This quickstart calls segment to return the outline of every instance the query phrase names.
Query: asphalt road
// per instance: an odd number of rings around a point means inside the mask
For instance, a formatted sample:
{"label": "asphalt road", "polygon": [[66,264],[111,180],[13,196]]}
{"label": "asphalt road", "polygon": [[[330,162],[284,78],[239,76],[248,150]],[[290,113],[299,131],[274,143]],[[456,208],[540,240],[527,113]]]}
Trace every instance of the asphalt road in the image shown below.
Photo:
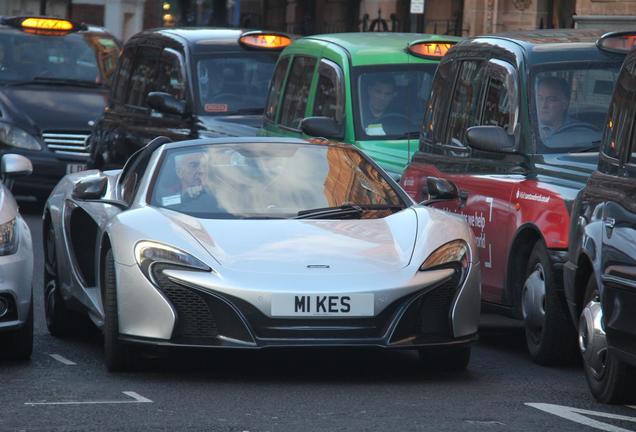
{"label": "asphalt road", "polygon": [[56,339],[49,335],[44,322],[41,280],[42,261],[40,215],[33,212],[26,215],[34,237],[36,254],[35,289],[35,341],[33,359],[27,363],[0,361],[0,431],[191,431],[341,431],[433,430],[438,431],[533,431],[548,430],[571,431],[601,430],[614,431],[636,430],[636,409],[622,406],[605,406],[592,401],[581,368],[547,368],[534,365],[527,356],[521,332],[517,329],[490,328],[482,333],[467,371],[459,374],[429,372],[421,367],[414,353],[358,350],[295,350],[251,352],[178,352],[161,359],[148,359],[142,371],[114,374],[107,373],[102,362],[101,337],[87,323],[85,335],[71,339]]}

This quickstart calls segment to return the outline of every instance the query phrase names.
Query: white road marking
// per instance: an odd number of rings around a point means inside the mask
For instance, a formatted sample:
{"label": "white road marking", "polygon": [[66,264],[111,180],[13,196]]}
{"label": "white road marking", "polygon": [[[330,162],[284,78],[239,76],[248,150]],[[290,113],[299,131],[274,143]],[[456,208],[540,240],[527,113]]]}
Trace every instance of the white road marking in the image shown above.
{"label": "white road marking", "polygon": [[134,399],[130,400],[92,401],[76,401],[54,402],[26,402],[23,404],[32,406],[37,405],[84,405],[107,404],[119,404],[142,403],[153,403],[153,401],[138,394],[138,393],[131,391],[124,391],[122,393]]}
{"label": "white road marking", "polygon": [[525,403],[526,406],[532,407],[577,423],[608,432],[633,432],[633,431],[615,426],[607,423],[592,419],[586,416],[592,416],[636,423],[636,417],[626,416],[595,411],[587,410],[564,406],[542,403]]}
{"label": "white road marking", "polygon": [[52,358],[66,365],[76,365],[76,363],[72,361],[67,359],[61,355],[57,354],[49,354]]}

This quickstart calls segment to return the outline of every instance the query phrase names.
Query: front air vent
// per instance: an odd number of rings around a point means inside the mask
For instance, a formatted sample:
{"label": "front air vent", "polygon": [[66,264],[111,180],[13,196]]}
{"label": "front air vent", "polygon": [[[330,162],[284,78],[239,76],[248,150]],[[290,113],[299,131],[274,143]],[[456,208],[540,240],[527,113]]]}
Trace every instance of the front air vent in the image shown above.
{"label": "front air vent", "polygon": [[88,157],[90,153],[87,142],[91,132],[85,131],[80,132],[52,131],[45,131],[42,135],[44,141],[49,149],[59,155],[74,156]]}

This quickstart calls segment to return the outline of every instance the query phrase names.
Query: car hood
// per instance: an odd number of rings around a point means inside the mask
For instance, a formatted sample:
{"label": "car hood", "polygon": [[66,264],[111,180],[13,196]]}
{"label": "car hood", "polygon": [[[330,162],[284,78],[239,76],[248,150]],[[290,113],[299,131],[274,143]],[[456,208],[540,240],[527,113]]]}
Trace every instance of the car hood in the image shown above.
{"label": "car hood", "polygon": [[12,120],[15,124],[33,134],[38,134],[44,130],[90,130],[89,121],[95,121],[102,112],[107,102],[107,89],[92,89],[64,86],[57,87],[37,85],[16,87],[5,87],[0,90],[0,108],[3,116]]}
{"label": "car hood", "polygon": [[252,272],[286,274],[299,274],[328,268],[331,275],[395,271],[403,268],[410,263],[417,233],[417,217],[414,210],[408,209],[380,219],[344,220],[218,220],[198,219],[165,209],[158,209],[162,214],[187,231],[217,262],[211,266],[226,268],[239,272]]}
{"label": "car hood", "polygon": [[236,115],[232,116],[199,116],[199,127],[201,137],[245,136],[256,136],[262,124],[262,115]]}

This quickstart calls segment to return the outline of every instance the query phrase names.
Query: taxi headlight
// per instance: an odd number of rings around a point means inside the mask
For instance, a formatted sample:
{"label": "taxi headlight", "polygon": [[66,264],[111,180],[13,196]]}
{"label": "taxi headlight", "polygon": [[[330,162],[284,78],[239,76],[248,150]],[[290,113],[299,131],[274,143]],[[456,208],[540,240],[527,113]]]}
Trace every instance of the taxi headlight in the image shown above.
{"label": "taxi headlight", "polygon": [[5,223],[0,224],[0,256],[8,255],[13,254],[17,251],[18,243],[17,229],[16,222],[15,218]]}
{"label": "taxi headlight", "polygon": [[470,261],[469,250],[467,243],[462,240],[455,240],[441,246],[432,253],[429,256],[420,267],[420,271],[432,270],[442,267],[449,267],[458,266],[463,271],[467,269]]}
{"label": "taxi headlight", "polygon": [[22,129],[4,122],[0,122],[0,143],[4,143],[5,145],[28,150],[41,150],[42,146],[37,139]]}
{"label": "taxi headlight", "polygon": [[142,272],[150,281],[154,282],[154,278],[152,272],[152,266],[156,263],[160,263],[172,265],[185,268],[203,271],[211,271],[210,267],[198,259],[178,249],[160,243],[148,241],[141,241],[135,245],[135,258]]}

